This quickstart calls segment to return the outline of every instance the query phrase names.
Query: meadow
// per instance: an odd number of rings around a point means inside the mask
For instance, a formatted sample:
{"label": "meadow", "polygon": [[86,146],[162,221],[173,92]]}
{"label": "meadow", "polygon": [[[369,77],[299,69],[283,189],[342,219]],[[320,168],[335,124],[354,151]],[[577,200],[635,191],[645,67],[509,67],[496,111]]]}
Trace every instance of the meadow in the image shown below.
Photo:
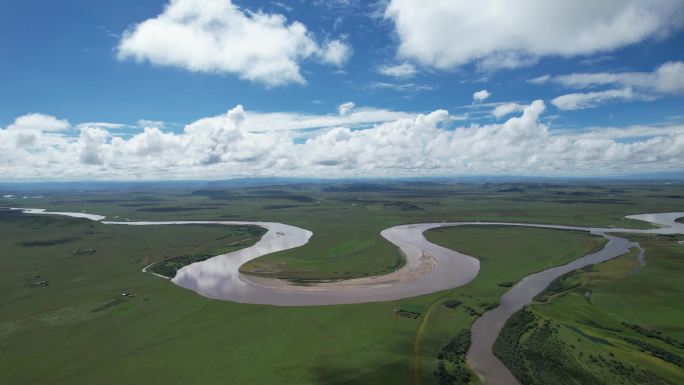
{"label": "meadow", "polygon": [[551,285],[554,289],[548,290],[533,304],[510,320],[499,339],[497,352],[508,366],[516,369],[518,377],[528,378],[528,383],[541,384],[552,382],[560,384],[592,383],[599,384],[625,383],[654,384],[676,384],[684,382],[684,330],[681,322],[684,312],[680,304],[684,289],[682,283],[684,247],[677,243],[683,236],[646,236],[624,235],[642,244],[647,253],[646,265],[642,266],[637,260],[635,251],[599,265],[577,271],[564,277]]}
{"label": "meadow", "polygon": [[[393,302],[317,307],[276,307],[209,300],[140,270],[154,261],[224,249],[236,229],[214,226],[166,226],[145,228],[105,225],[83,220],[0,211],[0,255],[4,273],[0,279],[0,340],[0,384],[44,383],[59,384],[255,383],[270,384],[372,384],[437,383],[440,360],[448,372],[456,371],[463,334],[474,318],[493,305],[510,284],[528,274],[576,258],[601,245],[603,240],[583,233],[552,230],[491,227],[442,228],[426,233],[432,241],[480,257],[482,272],[469,286]],[[652,184],[483,184],[463,183],[385,182],[223,187],[136,187],[121,191],[19,191],[6,187],[0,207],[31,207],[102,214],[113,220],[239,220],[284,222],[314,231],[311,242],[303,247],[262,257],[242,270],[291,280],[326,280],[382,274],[397,268],[404,262],[398,251],[378,235],[383,228],[403,223],[444,221],[491,220],[645,228],[649,225],[624,219],[624,215],[660,211],[681,211],[682,185]],[[641,290],[624,279],[624,287],[614,290],[616,308],[640,314],[652,296],[632,294]],[[666,300],[661,305],[663,325],[636,318],[630,323],[663,331],[681,340],[682,336],[663,326],[680,316]],[[420,309],[417,319],[394,315],[399,308]],[[648,264],[634,276],[659,268],[649,251]],[[538,308],[550,309],[566,297],[560,296]],[[234,233],[238,240],[247,235]]]}

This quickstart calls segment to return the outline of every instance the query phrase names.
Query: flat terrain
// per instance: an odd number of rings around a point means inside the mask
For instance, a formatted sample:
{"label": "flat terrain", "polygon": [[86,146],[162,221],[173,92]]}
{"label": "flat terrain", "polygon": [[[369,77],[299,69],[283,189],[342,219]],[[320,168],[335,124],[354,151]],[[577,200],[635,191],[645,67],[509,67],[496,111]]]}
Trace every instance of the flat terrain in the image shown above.
{"label": "flat terrain", "polygon": [[[215,227],[185,226],[151,227],[142,231],[134,227],[104,225],[58,217],[2,216],[0,227],[3,268],[0,290],[3,294],[0,309],[0,348],[3,352],[0,368],[0,384],[50,383],[55,384],[148,384],[303,383],[316,384],[355,379],[361,383],[377,383],[388,378],[399,384],[406,376],[406,361],[416,320],[393,315],[396,303],[298,308],[246,305],[205,299],[192,292],[177,287],[166,280],[139,272],[142,265],[167,255],[195,252],[198,244],[210,244],[225,234],[225,229]],[[24,246],[25,241],[50,240],[80,239],[41,246]],[[77,248],[98,248],[93,255],[73,253]],[[121,297],[121,293],[130,293],[135,297]],[[419,304],[430,300],[425,298],[414,301]],[[39,283],[48,279],[47,286]]]}
{"label": "flat terrain", "polygon": [[297,250],[289,250],[263,257],[244,266],[243,272],[295,280],[320,280],[361,277],[391,272],[401,266],[403,262],[395,247],[380,236],[380,230],[402,223],[438,221],[502,221],[596,226],[637,227],[645,228],[650,225],[625,219],[626,214],[681,210],[682,186],[663,183],[640,185],[614,183],[602,184],[479,183],[387,182],[386,183],[304,184],[265,186],[214,187],[210,185],[166,188],[161,195],[158,188],[140,188],[114,192],[100,191],[78,194],[67,192],[49,194],[6,192],[18,196],[0,203],[9,206],[33,206],[58,211],[85,211],[109,216],[108,220],[232,220],[283,222],[313,231],[314,235],[308,244]]}
{"label": "flat terrain", "polygon": [[[561,265],[602,248],[605,243],[604,239],[584,232],[534,228],[525,228],[494,226],[458,226],[430,230],[425,233],[427,239],[434,243],[478,257],[481,263],[480,274],[468,285],[453,290],[446,296],[447,300],[461,304],[452,309],[443,305],[435,307],[426,338],[430,342],[425,352],[426,357],[424,366],[429,368],[428,361],[436,368],[439,363],[436,359],[445,341],[461,332],[468,331],[471,323],[486,310],[497,305],[500,297],[511,286],[526,275],[554,266]],[[447,363],[447,370],[461,370],[457,364],[455,369]],[[439,327],[442,325],[452,325],[449,329]],[[465,351],[460,355],[465,356]]]}
{"label": "flat terrain", "polygon": [[[215,383],[322,384],[436,383],[440,352],[445,362],[462,344],[458,337],[480,313],[495,303],[509,284],[530,273],[575,258],[600,245],[603,240],[580,233],[538,229],[452,228],[427,233],[437,243],[479,256],[482,261],[481,276],[463,288],[392,302],[355,305],[291,308],[240,304],[209,300],[139,270],[164,258],[221,250],[234,241],[229,228],[213,226],[170,226],[142,228],[106,225],[63,217],[29,216],[4,212],[0,216],[0,257],[4,271],[0,279],[0,384],[44,383],[59,384],[211,384]],[[57,192],[2,191],[19,197],[0,200],[0,206],[88,212],[107,215],[109,220],[239,220],[284,222],[314,231],[312,241],[304,247],[263,257],[247,268],[265,275],[304,280],[334,279],[372,275],[396,269],[401,260],[396,249],[379,236],[380,230],[400,223],[477,220],[497,220],[606,226],[645,227],[649,225],[624,219],[623,215],[662,211],[682,211],[681,186],[658,184],[637,185],[513,184],[453,184],[417,183],[302,185],[245,187],[139,188],[125,191]],[[616,307],[648,317],[649,298],[665,298],[656,311],[658,323],[640,319],[630,321],[682,339],[671,326],[680,316],[670,302],[683,286],[671,278],[665,282],[673,297],[662,288],[653,296],[628,280],[614,292]],[[658,268],[650,254],[648,262],[634,277]],[[418,313],[417,319],[393,314],[396,308]],[[673,253],[669,263],[681,267]],[[457,365],[446,363],[445,370],[453,371]]]}
{"label": "flat terrain", "polygon": [[632,253],[588,269],[579,270],[552,285],[537,303],[518,313],[514,320],[509,321],[500,339],[498,352],[517,375],[528,379],[529,383],[581,383],[608,384],[619,383],[634,384],[678,384],[684,382],[684,330],[682,326],[684,311],[679,304],[684,293],[681,277],[684,272],[684,247],[676,242],[683,237],[658,236],[627,236],[643,245],[647,254],[646,266],[641,266]]}
{"label": "flat terrain", "polygon": [[256,226],[220,225],[214,226],[208,225],[181,225],[185,227],[199,227],[203,229],[213,227],[223,233],[212,241],[215,243],[220,242],[220,245],[212,248],[210,244],[199,243],[201,250],[178,255],[170,255],[161,260],[157,261],[146,267],[147,271],[169,278],[175,277],[177,271],[183,267],[193,263],[202,261],[222,254],[226,254],[238,250],[252,246],[268,231],[264,227]]}

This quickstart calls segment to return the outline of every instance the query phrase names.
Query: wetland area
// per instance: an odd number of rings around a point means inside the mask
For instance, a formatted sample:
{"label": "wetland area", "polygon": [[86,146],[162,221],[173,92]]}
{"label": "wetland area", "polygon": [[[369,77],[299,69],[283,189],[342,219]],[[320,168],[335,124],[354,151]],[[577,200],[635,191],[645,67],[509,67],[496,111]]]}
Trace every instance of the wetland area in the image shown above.
{"label": "wetland area", "polygon": [[[614,260],[636,262],[626,280],[646,274],[658,259],[649,252],[650,245],[669,240],[680,249],[684,227],[676,199],[666,200],[678,186],[544,184],[352,183],[177,190],[154,201],[144,189],[116,194],[100,191],[80,192],[78,201],[72,194],[46,194],[37,198],[5,199],[4,208],[33,206],[41,210],[3,210],[2,223],[26,226],[25,241],[3,240],[28,257],[30,251],[60,255],[73,246],[67,260],[40,255],[48,270],[69,276],[69,286],[26,256],[19,262],[23,267],[23,295],[2,305],[4,309],[42,301],[47,291],[74,291],[75,281],[110,289],[111,299],[85,305],[82,292],[72,304],[46,312],[62,329],[84,324],[94,329],[131,317],[145,315],[153,298],[140,293],[165,292],[169,298],[155,298],[163,303],[178,295],[223,319],[231,308],[257,325],[271,317],[288,319],[267,343],[285,339],[318,350],[305,336],[325,336],[343,343],[314,366],[292,356],[285,361],[296,362],[291,383],[372,383],[388,376],[400,383],[543,383],[546,374],[524,349],[537,331],[555,333],[564,328],[595,340],[610,341],[593,333],[619,329],[586,323],[558,320],[535,309],[549,309],[579,294],[591,305],[602,294],[587,287],[599,278],[545,294],[568,274],[574,279],[601,271]],[[599,383],[617,372],[627,381],[639,376],[655,383],[676,383],[682,375],[677,342],[659,346],[662,341],[681,341],[675,325],[646,323],[619,315],[612,321],[633,326],[621,340],[623,352],[608,351],[608,358],[623,353],[633,366],[626,369],[593,357],[589,361],[575,360],[569,380],[591,376]],[[321,378],[318,365],[368,342],[369,349],[348,362],[337,362],[337,376]],[[13,342],[30,329],[17,319],[0,323],[0,342]],[[104,284],[52,264],[71,264],[81,260],[75,271],[88,271],[103,263],[117,265],[112,271],[96,271],[93,276],[110,276]],[[133,238],[124,258],[107,247],[121,237]],[[27,239],[45,226],[65,232],[55,239]],[[249,381],[261,376],[280,378],[280,370],[270,374],[245,371],[231,376]],[[521,317],[527,320],[525,330],[509,343],[511,332]],[[345,338],[346,330],[354,325],[371,339]],[[556,337],[553,349],[577,349],[567,339]],[[359,374],[353,370],[377,361],[376,371]],[[163,234],[174,239],[161,247],[151,241]],[[119,295],[111,289],[118,282],[137,282],[133,287],[118,286]],[[333,317],[345,314],[351,323],[340,325]],[[138,277],[122,277],[136,263]],[[657,341],[643,341],[644,331],[661,338]],[[171,296],[168,279],[191,292],[177,288]],[[21,378],[21,371],[9,364],[5,370]],[[167,303],[171,309],[187,311],[183,306]],[[338,220],[326,221],[324,212]],[[239,355],[239,345],[228,349]],[[165,344],[187,343],[168,339]],[[477,204],[458,205],[469,200]]]}

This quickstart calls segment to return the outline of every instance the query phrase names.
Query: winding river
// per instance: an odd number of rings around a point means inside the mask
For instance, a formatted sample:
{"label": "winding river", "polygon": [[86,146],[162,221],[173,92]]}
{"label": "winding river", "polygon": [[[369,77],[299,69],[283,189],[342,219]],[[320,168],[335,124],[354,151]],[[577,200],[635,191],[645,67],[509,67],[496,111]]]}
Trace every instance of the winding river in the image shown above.
{"label": "winding river", "polygon": [[[493,225],[534,227],[586,231],[609,240],[602,250],[575,260],[565,265],[554,267],[525,277],[503,295],[498,307],[485,313],[472,324],[471,331],[472,343],[467,355],[467,362],[486,385],[519,384],[504,364],[497,359],[492,352],[493,343],[509,317],[528,303],[557,277],[578,268],[612,259],[639,245],[610,233],[684,234],[684,224],[674,221],[684,216],[684,212],[631,215],[626,218],[649,222],[661,227],[645,230],[584,227],[540,224],[496,222],[448,222],[399,225],[382,231],[381,235],[400,249],[406,257],[406,264],[400,269],[387,275],[306,285],[296,285],[283,280],[241,275],[238,269],[241,265],[260,256],[305,245],[313,234],[311,231],[280,223],[266,222],[206,221],[126,222],[104,221],[105,217],[93,214],[61,212],[48,212],[42,209],[14,208],[28,214],[61,215],[98,221],[105,224],[136,226],[202,224],[237,225],[258,225],[268,230],[261,240],[250,247],[184,266],[171,281],[176,285],[192,290],[205,297],[244,303],[298,306],[341,304],[386,301],[421,295],[462,286],[473,280],[479,272],[479,261],[475,258],[434,244],[426,240],[422,233],[432,228],[471,225]],[[640,259],[643,264],[643,250]]]}

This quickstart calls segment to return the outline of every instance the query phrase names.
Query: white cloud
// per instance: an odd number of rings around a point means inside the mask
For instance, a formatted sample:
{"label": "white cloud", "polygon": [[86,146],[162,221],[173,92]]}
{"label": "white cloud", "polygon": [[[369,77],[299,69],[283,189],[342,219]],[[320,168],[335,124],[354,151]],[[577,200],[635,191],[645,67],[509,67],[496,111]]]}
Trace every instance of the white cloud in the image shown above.
{"label": "white cloud", "polygon": [[651,38],[660,38],[681,26],[684,19],[684,3],[680,0],[603,0],[599,2],[568,0],[547,1],[523,0],[512,2],[508,0],[454,1],[445,0],[422,2],[411,0],[391,0],[385,9],[385,17],[392,20],[400,42],[398,53],[400,57],[411,58],[423,64],[445,69],[475,62],[488,69],[499,67],[509,68],[533,63],[539,57],[552,55],[566,57],[606,52]]}
{"label": "white cloud", "polygon": [[547,75],[549,74],[545,75],[544,75],[528,80],[528,82],[534,84],[539,85],[544,84],[550,80],[551,79],[551,75]]}
{"label": "white cloud", "polygon": [[87,165],[103,165],[106,154],[104,150],[106,147],[106,141],[109,136],[109,132],[101,128],[91,127],[84,127],[81,131],[81,133],[77,143],[78,155],[80,162]]}
{"label": "white cloud", "polygon": [[409,78],[414,77],[417,71],[414,65],[405,62],[401,64],[390,66],[386,65],[378,67],[378,72],[384,75],[399,78]]}
{"label": "white cloud", "polygon": [[675,62],[669,62],[662,65],[656,70],[653,76],[655,78],[653,88],[657,91],[665,93],[679,94],[684,93],[684,62],[680,61]]}
{"label": "white cloud", "polygon": [[482,90],[474,93],[473,94],[473,100],[480,102],[484,101],[485,100],[491,96],[491,93],[486,90]]}
{"label": "white cloud", "polygon": [[123,34],[117,49],[119,59],[131,58],[140,61],[148,61],[154,64],[180,67],[194,72],[225,73],[237,74],[240,78],[275,86],[291,83],[305,83],[300,71],[300,61],[309,58],[317,58],[326,63],[342,65],[352,52],[345,42],[337,40],[328,41],[321,47],[303,24],[297,21],[289,23],[284,15],[242,10],[228,0],[171,0],[161,14],[131,27]]}
{"label": "white cloud", "polygon": [[517,52],[495,52],[483,58],[477,62],[477,67],[479,71],[488,72],[504,69],[512,69],[532,65],[537,63],[538,59],[536,56]]}
{"label": "white cloud", "polygon": [[[234,176],[274,175],[289,176],[348,176],[496,174],[583,175],[673,170],[681,170],[684,163],[684,126],[636,126],[624,128],[606,128],[594,127],[584,130],[553,130],[540,121],[546,106],[541,100],[523,107],[522,113],[501,123],[452,127],[453,117],[445,110],[399,118],[365,128],[353,129],[347,126],[332,126],[303,140],[296,140],[291,130],[248,131],[251,113],[238,106],[223,114],[189,123],[180,133],[166,132],[156,127],[148,127],[129,138],[119,137],[100,127],[82,127],[79,136],[45,134],[36,136],[31,148],[17,146],[14,135],[24,131],[12,129],[0,129],[0,174],[6,179],[137,179],[222,178]],[[346,117],[324,115],[319,120],[329,122],[331,118],[348,119],[359,111],[354,109]]]}
{"label": "white cloud", "polygon": [[566,94],[553,99],[552,103],[562,109],[571,110],[595,107],[604,102],[619,100],[653,100],[669,94],[679,94],[684,93],[684,62],[678,61],[664,63],[651,72],[621,72],[575,73],[554,76],[545,75],[529,80],[530,83],[539,85],[549,83],[558,84],[568,88],[585,89],[603,86],[618,86],[622,88],[590,92]]}
{"label": "white cloud", "polygon": [[638,97],[630,88],[626,88],[622,89],[615,89],[597,92],[579,93],[573,93],[560,96],[553,99],[551,103],[558,108],[564,110],[573,110],[590,108],[595,107],[605,102],[619,100],[632,100]]}
{"label": "white cloud", "polygon": [[[261,132],[306,130],[328,128],[338,126],[344,126],[355,127],[390,121],[415,116],[415,114],[399,111],[362,107],[356,107],[352,101],[339,105],[336,114],[316,115],[291,112],[275,112],[267,113],[252,111],[245,111],[241,127],[248,132]],[[225,115],[220,115],[203,119],[212,121],[217,124],[216,121],[225,119]]]}
{"label": "white cloud", "polygon": [[342,66],[351,56],[352,52],[350,46],[343,42],[339,40],[333,40],[325,44],[320,54],[322,60],[326,63],[338,66]]}
{"label": "white cloud", "polygon": [[49,115],[37,113],[31,113],[16,118],[13,124],[12,124],[6,128],[10,130],[28,130],[46,132],[55,132],[64,131],[70,128],[70,123],[66,120],[61,120]]}
{"label": "white cloud", "polygon": [[[41,145],[41,143],[48,141],[46,138],[63,135],[65,131],[69,130],[71,126],[67,120],[58,119],[54,116],[37,113],[30,113],[18,117],[5,129],[0,131],[0,141],[6,146],[17,149],[32,150]],[[1,152],[4,146],[0,146]]]}
{"label": "white cloud", "polygon": [[131,127],[125,124],[124,124],[104,122],[87,122],[83,123],[79,123],[75,128],[79,130],[85,127],[96,127],[106,129],[121,129],[129,127]]}
{"label": "white cloud", "polygon": [[495,118],[499,119],[510,114],[520,112],[524,110],[525,106],[517,103],[507,103],[498,105],[493,109],[491,113]]}
{"label": "white cloud", "polygon": [[145,128],[156,128],[161,129],[165,127],[166,123],[167,122],[155,120],[141,119],[140,119],[136,122],[138,127]]}
{"label": "white cloud", "polygon": [[651,72],[622,72],[612,73],[608,72],[592,73],[576,73],[554,76],[546,75],[530,80],[533,84],[555,83],[566,87],[583,89],[597,86],[614,85],[618,85],[624,87],[632,87],[647,92],[666,94],[679,94],[684,93],[684,62],[680,61],[673,61],[664,63]]}
{"label": "white cloud", "polygon": [[354,108],[355,106],[356,105],[352,102],[345,102],[347,103],[343,103],[338,106],[338,112],[340,116],[348,116]]}
{"label": "white cloud", "polygon": [[430,90],[434,89],[434,87],[430,85],[425,84],[411,83],[413,82],[405,83],[400,83],[378,82],[373,82],[369,84],[371,88],[380,89],[385,89],[397,91],[402,92],[414,92]]}

